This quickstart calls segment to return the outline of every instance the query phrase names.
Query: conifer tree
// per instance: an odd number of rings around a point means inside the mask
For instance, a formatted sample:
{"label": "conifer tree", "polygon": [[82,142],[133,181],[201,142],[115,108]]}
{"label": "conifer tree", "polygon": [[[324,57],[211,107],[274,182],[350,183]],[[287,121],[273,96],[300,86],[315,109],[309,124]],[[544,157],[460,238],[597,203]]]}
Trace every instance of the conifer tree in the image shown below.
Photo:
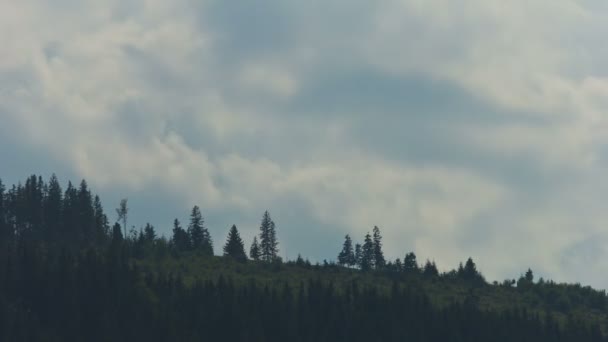
{"label": "conifer tree", "polygon": [[412,252],[408,253],[407,253],[404,259],[403,264],[403,268],[404,272],[409,273],[416,273],[419,271],[419,267],[417,263],[417,259],[415,254]]}
{"label": "conifer tree", "polygon": [[276,237],[276,233],[275,224],[271,218],[269,212],[265,211],[261,224],[260,229],[260,256],[261,260],[266,262],[270,262],[274,261],[277,257],[278,253],[278,243]]}
{"label": "conifer tree", "polygon": [[432,261],[427,260],[423,270],[423,274],[426,276],[433,277],[440,275],[439,274],[437,267],[434,261],[430,262]]}
{"label": "conifer tree", "polygon": [[204,226],[204,221],[202,215],[198,206],[194,206],[191,213],[190,222],[188,229],[188,234],[189,234],[192,247],[195,250],[201,251],[203,255],[209,256],[213,256],[213,246],[212,241],[210,235],[208,231]]}
{"label": "conifer tree", "polygon": [[87,182],[83,179],[80,184],[78,192],[78,223],[81,239],[87,244],[91,245],[95,243],[95,216],[91,192],[89,191]]}
{"label": "conifer tree", "polygon": [[352,241],[349,235],[346,235],[345,238],[342,251],[339,253],[338,258],[338,263],[343,266],[354,266],[356,263],[355,254],[353,248]]}
{"label": "conifer tree", "polygon": [[355,249],[354,253],[355,257],[355,265],[361,268],[362,254],[362,248],[361,244],[357,243],[355,245]]}
{"label": "conifer tree", "polygon": [[56,242],[57,239],[60,233],[61,235],[62,218],[63,196],[60,184],[55,174],[53,174],[50,179],[46,191],[44,205],[44,217],[47,230],[45,236],[51,241]]}
{"label": "conifer tree", "polygon": [[233,225],[230,230],[228,236],[227,241],[224,247],[223,246],[224,256],[231,257],[239,261],[246,261],[247,257],[244,249],[244,245],[236,226],[237,225]]}
{"label": "conifer tree", "polygon": [[100,198],[96,195],[93,202],[94,216],[94,223],[96,239],[99,242],[106,238],[108,232],[109,226],[108,219],[103,210]]}
{"label": "conifer tree", "polygon": [[144,229],[143,233],[143,237],[146,242],[153,242],[156,238],[156,233],[154,227],[149,223],[147,223]]}
{"label": "conifer tree", "polygon": [[118,221],[122,221],[124,232],[124,236],[126,239],[127,235],[127,228],[128,210],[129,212],[128,203],[128,199],[125,198],[120,201],[119,207],[116,210],[116,212],[118,217]]}
{"label": "conifer tree", "polygon": [[189,236],[187,232],[182,228],[178,219],[176,218],[173,225],[173,233],[172,242],[176,249],[181,252],[189,250],[191,245]]}
{"label": "conifer tree", "polygon": [[365,236],[363,247],[362,245],[361,260],[361,269],[365,271],[372,269],[374,265],[374,244],[371,236],[369,232]]}
{"label": "conifer tree", "polygon": [[376,226],[374,226],[373,231],[373,267],[376,269],[382,269],[386,263],[382,249],[382,239],[379,228]]}
{"label": "conifer tree", "polygon": [[121,226],[118,222],[116,222],[113,227],[112,232],[112,242],[114,243],[118,243],[123,241],[122,227]]}
{"label": "conifer tree", "polygon": [[[7,221],[7,210],[6,205],[4,200],[5,196],[5,187],[0,178],[0,242],[8,242],[10,237]],[[4,245],[0,248],[6,248]]]}
{"label": "conifer tree", "polygon": [[260,259],[260,248],[258,242],[257,237],[254,236],[252,244],[250,248],[250,257],[252,260],[259,261]]}

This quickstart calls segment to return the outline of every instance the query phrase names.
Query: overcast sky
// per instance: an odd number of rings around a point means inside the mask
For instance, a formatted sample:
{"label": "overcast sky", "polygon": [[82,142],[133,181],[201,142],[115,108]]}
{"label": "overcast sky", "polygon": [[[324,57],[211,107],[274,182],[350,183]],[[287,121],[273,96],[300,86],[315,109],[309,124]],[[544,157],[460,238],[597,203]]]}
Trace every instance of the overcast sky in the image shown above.
{"label": "overcast sky", "polygon": [[26,1],[0,0],[0,177],[9,185],[34,172],[47,177],[54,171],[63,182],[85,178],[103,200],[112,221],[119,198],[129,197],[132,224],[139,227],[149,221],[168,236],[173,217],[186,221],[190,207],[200,205],[219,251],[230,225],[237,223],[248,246],[266,208],[277,223],[281,254],[293,259],[299,252],[315,260],[335,259],[346,233],[358,240],[376,224],[383,231],[385,252],[392,260],[414,250],[421,261],[433,258],[444,271],[472,256],[489,280],[517,277],[529,267],[544,277],[608,288],[608,255],[608,4],[603,0],[459,0],[310,1],[88,0]]}

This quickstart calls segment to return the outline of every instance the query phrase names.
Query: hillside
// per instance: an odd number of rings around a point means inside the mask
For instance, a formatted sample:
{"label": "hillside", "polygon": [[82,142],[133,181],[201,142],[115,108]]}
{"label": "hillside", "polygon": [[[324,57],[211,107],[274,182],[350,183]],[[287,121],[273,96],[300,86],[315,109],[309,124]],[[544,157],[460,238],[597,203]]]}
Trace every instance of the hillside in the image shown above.
{"label": "hillside", "polygon": [[579,286],[535,279],[531,270],[516,281],[488,284],[471,258],[454,271],[440,273],[431,261],[420,266],[412,252],[403,260],[388,261],[383,258],[380,230],[375,226],[373,236],[368,234],[363,245],[354,245],[347,236],[337,261],[314,265],[300,257],[294,261],[282,261],[277,255],[276,227],[267,211],[263,216],[258,237],[247,254],[236,226],[231,228],[221,256],[213,256],[213,240],[205,226],[199,208],[194,206],[187,230],[176,219],[171,239],[159,238],[151,225],[126,233],[127,201],[118,208],[119,222],[111,226],[98,197],[93,195],[84,180],[77,189],[69,183],[64,192],[54,176],[48,183],[33,175],[22,185],[15,185],[8,190],[0,183],[0,340],[11,341],[403,341],[607,341],[608,301],[605,292]]}

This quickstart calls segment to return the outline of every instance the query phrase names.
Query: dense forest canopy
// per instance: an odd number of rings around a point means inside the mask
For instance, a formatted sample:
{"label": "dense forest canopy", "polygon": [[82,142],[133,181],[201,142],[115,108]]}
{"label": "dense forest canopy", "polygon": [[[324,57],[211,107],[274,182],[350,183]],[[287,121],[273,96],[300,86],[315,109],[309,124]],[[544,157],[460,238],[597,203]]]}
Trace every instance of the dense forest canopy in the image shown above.
{"label": "dense forest canopy", "polygon": [[214,239],[206,226],[202,209],[194,205],[187,221],[182,224],[176,217],[169,239],[159,235],[150,223],[138,229],[129,226],[129,204],[127,199],[121,200],[111,217],[106,213],[99,197],[92,193],[84,179],[77,186],[69,182],[64,190],[54,174],[48,181],[34,175],[19,184],[8,187],[0,181],[0,341],[387,341],[606,341],[608,302],[605,292],[578,285],[561,284],[536,278],[530,269],[517,279],[488,284],[471,257],[452,271],[440,272],[432,260],[419,263],[414,252],[404,252],[403,259],[387,260],[383,253],[381,229],[375,226],[357,243],[348,234],[337,252],[337,260],[314,264],[300,256],[294,261],[279,258],[279,230],[268,210],[261,215],[259,235],[248,244],[242,239],[236,225],[232,225],[224,242],[221,256],[214,255]]}

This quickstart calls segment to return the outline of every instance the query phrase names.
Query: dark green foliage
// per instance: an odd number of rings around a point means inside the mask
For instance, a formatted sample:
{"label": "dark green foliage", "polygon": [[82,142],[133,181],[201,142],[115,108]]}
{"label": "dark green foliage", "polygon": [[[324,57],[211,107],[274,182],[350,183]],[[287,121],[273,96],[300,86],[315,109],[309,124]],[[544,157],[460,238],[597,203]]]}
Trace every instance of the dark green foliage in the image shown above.
{"label": "dark green foliage", "polygon": [[174,220],[173,228],[172,233],[173,231],[172,243],[175,249],[179,252],[184,252],[190,250],[191,246],[190,237],[188,233],[182,228],[178,219]]}
{"label": "dark green foliage", "polygon": [[[576,284],[559,284],[541,279],[536,282],[530,269],[516,283],[510,280],[501,285],[488,285],[470,257],[459,269],[440,274],[434,262],[428,261],[420,272],[414,253],[408,253],[403,260],[385,263],[379,229],[375,228],[373,237],[368,233],[362,246],[357,243],[353,252],[351,237],[346,237],[340,264],[350,266],[354,259],[364,272],[340,267],[330,261],[315,265],[299,256],[297,260],[283,263],[278,256],[275,226],[267,212],[264,216],[265,240],[270,242],[265,259],[268,263],[239,263],[247,258],[236,225],[231,228],[224,250],[225,257],[213,257],[192,246],[192,238],[198,239],[196,225],[209,238],[200,213],[194,214],[187,232],[175,219],[171,243],[158,235],[150,223],[125,237],[118,221],[110,231],[99,197],[93,196],[84,180],[77,189],[70,183],[63,194],[55,176],[47,184],[40,177],[32,176],[7,190],[0,180],[0,341],[270,341],[430,341],[535,341],[608,341],[604,336],[608,314],[606,293]],[[257,259],[262,249],[255,238],[251,250],[252,259]],[[119,217],[126,227],[125,217]]]}
{"label": "dark green foliage", "polygon": [[338,256],[338,264],[345,266],[349,266],[350,267],[355,265],[356,263],[355,253],[353,249],[352,241],[349,235],[346,235],[342,250],[341,251]]}
{"label": "dark green foliage", "polygon": [[224,256],[230,257],[235,259],[235,260],[243,262],[247,260],[247,256],[244,249],[244,245],[236,226],[237,225],[233,225],[230,230],[228,235],[226,244],[223,248]]}
{"label": "dark green foliage", "polygon": [[428,277],[437,277],[439,274],[437,267],[434,261],[430,262],[432,261],[427,260],[424,266],[423,270],[423,274]]}
{"label": "dark green foliage", "polygon": [[404,257],[403,268],[404,272],[413,274],[419,272],[419,267],[417,263],[417,259],[415,254],[413,252],[409,252],[411,253],[406,254],[405,259]]}
{"label": "dark green foliage", "polygon": [[374,266],[374,244],[372,240],[371,235],[367,233],[364,240],[364,243],[361,250],[361,257],[360,266],[361,270],[366,271],[371,270]]}
{"label": "dark green foliage", "polygon": [[360,244],[358,243],[356,244],[355,245],[355,249],[354,253],[355,257],[355,265],[359,267],[359,268],[363,267],[361,266],[362,258],[362,248]]}
{"label": "dark green foliage", "polygon": [[188,227],[188,232],[191,244],[193,250],[201,252],[202,255],[209,256],[213,256],[213,243],[209,231],[204,226],[204,221],[202,215],[198,206],[194,206],[191,213],[190,219],[190,223]]}
{"label": "dark green foliage", "polygon": [[155,230],[153,226],[149,223],[147,223],[143,231],[144,239],[147,242],[154,242],[156,239],[157,238]]}
{"label": "dark green foliage", "polygon": [[116,208],[117,217],[118,217],[117,221],[122,221],[124,230],[124,234],[125,238],[128,235],[127,230],[128,210],[129,212],[128,203],[128,199],[125,198],[121,200],[118,208]]}
{"label": "dark green foliage", "polygon": [[382,239],[379,228],[376,226],[374,226],[373,231],[373,264],[374,268],[379,270],[384,268],[386,263],[382,249]]}
{"label": "dark green foliage", "polygon": [[276,236],[276,230],[274,221],[272,220],[268,211],[265,211],[262,220],[260,227],[260,257],[262,261],[268,262],[272,262],[277,258],[278,254],[278,242]]}
{"label": "dark green foliage", "polygon": [[114,224],[112,231],[112,242],[114,243],[118,243],[122,242],[123,239],[122,228],[121,226],[118,222]]}
{"label": "dark green foliage", "polygon": [[253,241],[250,248],[250,257],[252,260],[259,261],[260,259],[260,248],[257,239],[258,238],[254,236]]}

